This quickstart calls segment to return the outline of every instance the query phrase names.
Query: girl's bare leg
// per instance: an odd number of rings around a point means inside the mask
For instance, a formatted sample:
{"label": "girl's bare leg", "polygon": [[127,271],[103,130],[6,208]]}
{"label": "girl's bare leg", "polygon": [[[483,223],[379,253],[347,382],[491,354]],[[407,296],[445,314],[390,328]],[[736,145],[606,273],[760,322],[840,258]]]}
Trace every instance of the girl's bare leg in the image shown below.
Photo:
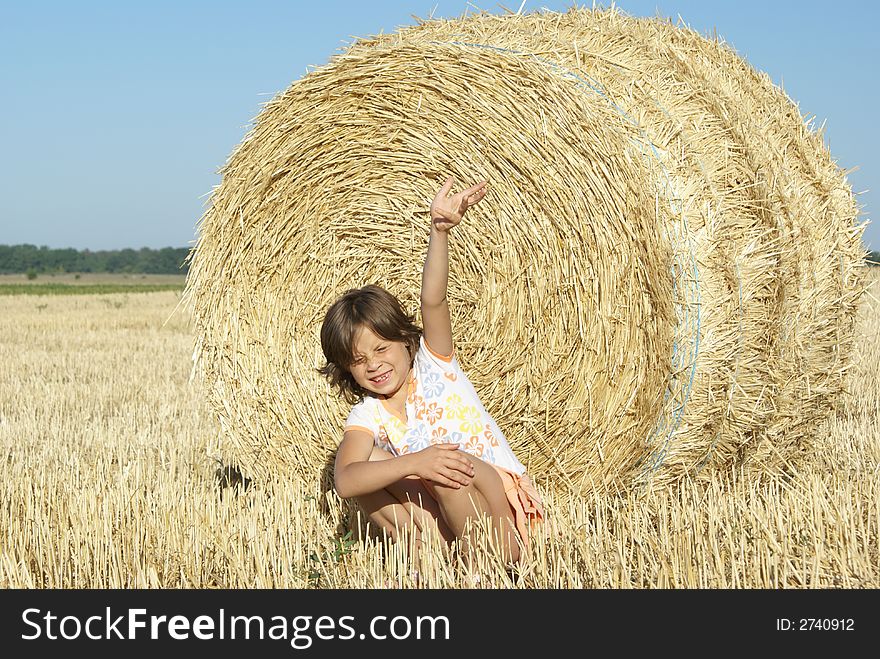
{"label": "girl's bare leg", "polygon": [[[357,500],[370,520],[380,532],[384,532],[394,542],[398,542],[402,531],[405,527],[411,535],[416,549],[421,549],[423,535],[430,533],[436,538],[440,538],[449,544],[455,537],[443,518],[438,504],[418,478],[405,478],[383,489],[357,498]],[[394,458],[390,453],[375,447],[369,460],[380,460]]]}
{"label": "girl's bare leg", "polygon": [[431,490],[439,504],[442,516],[456,537],[464,540],[465,552],[469,551],[467,545],[473,543],[473,538],[463,538],[468,521],[477,522],[484,515],[490,516],[493,539],[501,551],[503,560],[516,563],[520,554],[514,518],[500,477],[494,467],[476,457],[465,454],[472,463],[476,474],[469,485],[455,488],[434,484]]}

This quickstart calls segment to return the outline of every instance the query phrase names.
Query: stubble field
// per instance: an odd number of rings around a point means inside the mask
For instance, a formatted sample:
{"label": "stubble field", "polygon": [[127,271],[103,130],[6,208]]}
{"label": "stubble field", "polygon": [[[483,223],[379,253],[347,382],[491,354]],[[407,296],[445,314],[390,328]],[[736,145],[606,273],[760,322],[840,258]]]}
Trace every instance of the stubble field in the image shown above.
{"label": "stubble field", "polygon": [[544,494],[549,519],[530,559],[510,573],[486,555],[480,560],[478,581],[436,554],[425,555],[416,574],[404,548],[354,541],[348,531],[349,509],[319,484],[285,473],[242,490],[219,488],[217,472],[223,457],[222,435],[190,374],[193,341],[188,315],[178,307],[180,291],[99,295],[0,295],[0,464],[0,587],[9,588],[379,588],[383,587],[660,588],[880,588],[880,424],[880,273],[873,269],[859,324],[859,356],[850,373],[849,393],[818,432],[818,449],[795,464],[786,477],[762,478],[741,470],[713,474],[710,483],[685,483],[661,490],[581,499]]}

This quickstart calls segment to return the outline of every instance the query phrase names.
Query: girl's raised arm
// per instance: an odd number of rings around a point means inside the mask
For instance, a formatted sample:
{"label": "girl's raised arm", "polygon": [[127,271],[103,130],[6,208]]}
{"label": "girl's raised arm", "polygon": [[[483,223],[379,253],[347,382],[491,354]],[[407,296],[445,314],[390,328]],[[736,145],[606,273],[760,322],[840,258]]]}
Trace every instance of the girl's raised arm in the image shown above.
{"label": "girl's raised arm", "polygon": [[442,355],[451,355],[453,351],[453,344],[450,315],[447,297],[448,273],[448,231],[458,224],[469,207],[479,202],[485,195],[488,182],[483,181],[453,196],[449,196],[454,181],[451,175],[441,187],[431,205],[431,225],[428,249],[423,271],[421,294],[421,307],[424,338],[433,351]]}

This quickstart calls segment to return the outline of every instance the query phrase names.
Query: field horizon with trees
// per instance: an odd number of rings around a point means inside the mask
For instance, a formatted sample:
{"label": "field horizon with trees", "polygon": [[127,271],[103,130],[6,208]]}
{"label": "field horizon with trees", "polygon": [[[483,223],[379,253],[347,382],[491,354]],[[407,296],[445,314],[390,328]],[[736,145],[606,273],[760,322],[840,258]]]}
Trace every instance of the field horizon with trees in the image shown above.
{"label": "field horizon with trees", "polygon": [[71,248],[57,249],[29,244],[0,245],[0,274],[22,274],[35,275],[57,273],[100,273],[187,274],[189,265],[184,261],[190,251],[189,247],[166,247],[159,249],[144,247],[137,249],[127,248],[116,250],[78,250]]}
{"label": "field horizon with trees", "polygon": [[[33,279],[40,275],[65,273],[167,274],[187,275],[189,269],[186,259],[191,247],[167,247],[156,249],[147,247],[112,250],[98,250],[66,248],[52,248],[30,244],[0,245],[0,275],[23,274]],[[869,265],[880,265],[880,250],[866,252],[866,259]]]}

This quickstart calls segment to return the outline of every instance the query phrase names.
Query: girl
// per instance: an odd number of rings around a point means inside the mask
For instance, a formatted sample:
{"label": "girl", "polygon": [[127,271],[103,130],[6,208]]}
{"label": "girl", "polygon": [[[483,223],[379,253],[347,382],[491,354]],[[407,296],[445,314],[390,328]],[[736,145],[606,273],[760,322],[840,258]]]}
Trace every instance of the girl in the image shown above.
{"label": "girl", "polygon": [[423,330],[414,325],[394,296],[376,285],[347,291],[328,308],[321,330],[322,348],[327,364],[320,370],[353,406],[335,460],[335,487],[341,498],[355,497],[375,525],[397,541],[401,524],[408,521],[417,543],[428,527],[449,542],[458,538],[466,551],[473,539],[463,537],[468,521],[487,515],[503,560],[518,562],[520,553],[516,533],[526,542],[529,523],[543,518],[541,499],[493,418],[488,414],[455,358],[447,297],[448,267],[448,232],[461,221],[466,210],[486,196],[486,180],[450,197],[454,179],[448,177],[430,206],[431,222],[429,242],[422,278],[421,303]]}

